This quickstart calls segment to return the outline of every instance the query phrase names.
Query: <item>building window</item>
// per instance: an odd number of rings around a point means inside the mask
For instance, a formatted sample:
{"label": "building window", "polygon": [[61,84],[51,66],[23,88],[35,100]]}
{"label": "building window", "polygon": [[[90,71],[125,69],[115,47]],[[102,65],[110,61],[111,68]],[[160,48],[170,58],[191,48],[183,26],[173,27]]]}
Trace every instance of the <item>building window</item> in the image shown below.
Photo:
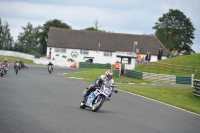
{"label": "building window", "polygon": [[80,50],[80,54],[87,55],[89,55],[89,51],[87,50]]}
{"label": "building window", "polygon": [[110,56],[111,57],[112,56],[112,52],[104,52],[104,56]]}
{"label": "building window", "polygon": [[61,49],[59,48],[55,48],[55,52],[58,52],[56,53],[61,52]]}
{"label": "building window", "polygon": [[61,48],[61,53],[66,53],[66,48]]}

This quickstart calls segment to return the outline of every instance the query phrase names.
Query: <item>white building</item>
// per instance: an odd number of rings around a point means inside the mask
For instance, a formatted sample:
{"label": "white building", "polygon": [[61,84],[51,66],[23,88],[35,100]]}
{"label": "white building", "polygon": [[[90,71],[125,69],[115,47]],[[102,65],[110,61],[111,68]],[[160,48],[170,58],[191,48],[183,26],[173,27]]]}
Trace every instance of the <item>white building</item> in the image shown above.
{"label": "white building", "polygon": [[50,28],[47,44],[47,55],[51,55],[51,59],[55,57],[55,61],[61,64],[66,64],[68,58],[69,58],[78,62],[85,62],[100,63],[104,64],[109,63],[113,64],[117,61],[121,62],[126,69],[135,69],[135,63],[136,51],[140,53],[144,57],[147,51],[151,53],[151,61],[157,61],[157,56],[159,48],[163,46],[164,52],[164,58],[166,58],[166,49],[162,43],[158,40],[156,36],[148,35],[137,35],[127,34],[115,33],[111,33],[96,31],[74,30],[55,28]]}

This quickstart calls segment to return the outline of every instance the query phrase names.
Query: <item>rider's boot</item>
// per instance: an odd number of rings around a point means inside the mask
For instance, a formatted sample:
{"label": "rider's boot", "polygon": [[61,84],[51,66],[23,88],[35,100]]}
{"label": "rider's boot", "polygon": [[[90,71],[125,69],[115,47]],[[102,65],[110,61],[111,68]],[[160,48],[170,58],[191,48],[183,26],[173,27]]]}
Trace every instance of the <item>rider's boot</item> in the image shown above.
{"label": "rider's boot", "polygon": [[82,102],[85,103],[86,103],[87,99],[88,89],[87,87],[85,94],[83,96]]}

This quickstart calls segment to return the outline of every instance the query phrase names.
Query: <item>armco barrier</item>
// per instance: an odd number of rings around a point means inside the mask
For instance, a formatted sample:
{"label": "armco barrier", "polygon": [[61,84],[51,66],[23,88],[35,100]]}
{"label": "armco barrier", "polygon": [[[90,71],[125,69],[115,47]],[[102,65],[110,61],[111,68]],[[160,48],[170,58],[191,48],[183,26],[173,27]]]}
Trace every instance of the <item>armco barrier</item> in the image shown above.
{"label": "armco barrier", "polygon": [[198,96],[200,96],[200,80],[194,79],[193,82],[193,92],[192,90],[193,94],[193,95]]}
{"label": "armco barrier", "polygon": [[93,63],[83,62],[79,62],[79,68],[100,68],[111,69],[111,64],[105,64]]}
{"label": "armco barrier", "polygon": [[176,76],[176,84],[191,84],[192,80],[192,77],[180,76]]}
{"label": "armco barrier", "polygon": [[136,71],[132,70],[126,70],[126,73],[127,77],[137,78],[138,79],[142,79],[143,77],[143,73],[141,72]]}
{"label": "armco barrier", "polygon": [[138,79],[142,79],[150,81],[162,83],[177,84],[186,84],[191,85],[192,83],[192,81],[193,77],[191,76],[192,77],[186,76],[188,77],[184,76],[179,76],[171,75],[157,74],[153,73],[141,72],[133,70],[126,70],[126,76],[129,77],[135,78]]}
{"label": "armco barrier", "polygon": [[113,72],[113,77],[120,77],[120,74],[118,69],[114,69]]}

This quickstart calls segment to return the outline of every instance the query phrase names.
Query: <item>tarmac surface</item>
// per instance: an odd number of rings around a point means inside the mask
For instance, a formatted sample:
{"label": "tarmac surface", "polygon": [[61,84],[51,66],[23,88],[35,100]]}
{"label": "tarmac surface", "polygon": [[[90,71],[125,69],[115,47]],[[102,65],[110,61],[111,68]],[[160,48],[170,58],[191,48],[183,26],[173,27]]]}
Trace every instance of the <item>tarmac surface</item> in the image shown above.
{"label": "tarmac surface", "polygon": [[29,69],[23,69],[19,71],[18,75],[14,74],[13,66],[9,66],[8,74],[0,78],[0,133],[103,133],[101,132],[108,133],[200,133],[200,116],[186,111],[182,110],[148,99],[122,91],[117,94],[113,94],[111,101],[105,102],[98,112],[92,112],[90,108],[82,109],[79,108],[79,104],[82,98],[82,94],[85,88],[89,86],[91,83],[84,82],[80,79],[70,78],[66,78],[57,74],[76,72],[82,71],[83,70],[66,68],[55,67],[53,73],[49,74],[46,67],[42,66],[29,66]]}

